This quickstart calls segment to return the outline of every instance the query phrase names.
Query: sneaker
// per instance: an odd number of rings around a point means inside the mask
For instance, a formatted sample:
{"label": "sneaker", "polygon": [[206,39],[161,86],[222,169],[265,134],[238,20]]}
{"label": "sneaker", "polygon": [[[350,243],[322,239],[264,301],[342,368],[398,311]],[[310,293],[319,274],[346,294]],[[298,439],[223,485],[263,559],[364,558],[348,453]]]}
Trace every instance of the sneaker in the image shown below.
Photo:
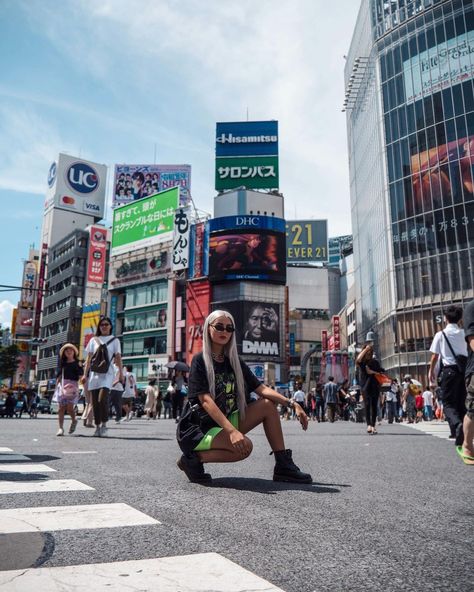
{"label": "sneaker", "polygon": [[71,423],[68,433],[71,434],[73,434],[77,426],[78,422],[79,421],[75,420]]}
{"label": "sneaker", "polygon": [[107,437],[108,431],[107,427],[104,425],[102,425],[100,429],[100,437]]}
{"label": "sneaker", "polygon": [[121,419],[120,422],[117,423],[123,423],[128,422],[130,421],[128,417],[125,417]]}
{"label": "sneaker", "polygon": [[184,472],[188,478],[190,482],[208,484],[212,482],[212,478],[210,474],[204,472],[204,466],[195,452],[190,455],[186,456],[184,454],[178,459],[177,464],[178,468]]}
{"label": "sneaker", "polygon": [[64,430],[63,428],[59,428],[56,434],[56,436],[64,436]]}
{"label": "sneaker", "polygon": [[276,463],[274,469],[273,480],[276,481],[297,483],[310,484],[312,483],[312,479],[311,475],[303,472],[296,466],[292,459],[292,451],[288,449],[282,451],[274,452]]}
{"label": "sneaker", "polygon": [[101,437],[101,428],[98,426],[97,426],[93,435],[95,437]]}

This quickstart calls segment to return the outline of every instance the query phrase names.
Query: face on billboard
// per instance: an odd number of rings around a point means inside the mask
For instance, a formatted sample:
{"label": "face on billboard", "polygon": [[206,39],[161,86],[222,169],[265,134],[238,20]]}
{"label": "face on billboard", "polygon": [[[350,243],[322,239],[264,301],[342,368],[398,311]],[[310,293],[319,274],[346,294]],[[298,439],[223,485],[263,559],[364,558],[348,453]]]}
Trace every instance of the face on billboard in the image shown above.
{"label": "face on billboard", "polygon": [[286,275],[285,246],[285,236],[282,234],[266,232],[252,233],[246,233],[218,234],[211,236],[209,246],[209,275],[211,280],[216,281],[231,279],[265,280],[280,283],[285,283]]}
{"label": "face on billboard", "polygon": [[252,301],[242,302],[220,303],[213,305],[213,310],[217,309],[228,310],[233,316],[235,320],[236,330],[236,339],[239,354],[280,357],[280,322],[281,322],[279,305]]}

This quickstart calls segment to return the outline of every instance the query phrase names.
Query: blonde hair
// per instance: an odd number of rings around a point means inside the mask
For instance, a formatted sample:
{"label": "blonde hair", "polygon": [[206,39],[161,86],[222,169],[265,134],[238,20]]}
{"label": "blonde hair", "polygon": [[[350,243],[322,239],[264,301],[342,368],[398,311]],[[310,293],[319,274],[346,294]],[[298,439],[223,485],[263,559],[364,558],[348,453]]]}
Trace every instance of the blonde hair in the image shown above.
{"label": "blonde hair", "polygon": [[[224,316],[230,320],[235,329],[235,322],[233,317],[228,311],[220,310],[216,310],[209,314],[204,323],[203,336],[203,355],[209,386],[211,396],[215,399],[215,377],[214,366],[212,356],[212,341],[209,332],[209,326],[218,318]],[[236,384],[236,389],[238,408],[241,419],[245,419],[246,399],[246,390],[239,356],[238,356],[235,333],[235,330],[224,348],[224,353],[228,358],[234,373]]]}

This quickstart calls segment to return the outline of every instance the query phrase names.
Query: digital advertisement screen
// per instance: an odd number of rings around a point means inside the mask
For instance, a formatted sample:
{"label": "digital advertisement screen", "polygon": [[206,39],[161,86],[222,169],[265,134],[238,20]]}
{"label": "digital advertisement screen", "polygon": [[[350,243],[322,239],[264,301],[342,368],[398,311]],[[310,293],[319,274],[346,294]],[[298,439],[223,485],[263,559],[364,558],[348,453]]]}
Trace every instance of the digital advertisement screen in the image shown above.
{"label": "digital advertisement screen", "polygon": [[211,235],[209,243],[209,280],[216,282],[230,280],[248,280],[269,281],[284,284],[286,280],[286,260],[285,256],[286,242],[285,233],[263,232],[254,233],[246,232],[240,233],[235,231],[231,233],[218,233]]}

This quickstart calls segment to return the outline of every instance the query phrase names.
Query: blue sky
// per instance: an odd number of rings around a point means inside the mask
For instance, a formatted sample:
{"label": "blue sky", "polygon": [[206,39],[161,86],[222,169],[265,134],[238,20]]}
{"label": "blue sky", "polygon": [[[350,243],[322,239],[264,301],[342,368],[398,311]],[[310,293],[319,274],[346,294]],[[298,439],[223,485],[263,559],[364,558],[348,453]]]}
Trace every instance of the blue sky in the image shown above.
{"label": "blue sky", "polygon": [[[358,0],[258,0],[181,0],[61,0],[1,0],[0,9],[0,199],[3,206],[3,222],[0,237],[0,284],[21,284],[22,263],[31,244],[39,245],[43,203],[49,166],[61,151],[112,166],[116,163],[152,163],[156,148],[156,163],[188,163],[192,165],[192,195],[198,208],[212,213],[214,192],[214,122],[244,120],[248,114],[250,120],[279,119],[280,145],[280,182],[287,218],[328,218],[330,235],[351,233],[345,118],[341,110],[344,95],[343,68],[359,6]],[[0,324],[8,321],[19,294],[0,292]],[[107,195],[111,198],[110,174]]]}

